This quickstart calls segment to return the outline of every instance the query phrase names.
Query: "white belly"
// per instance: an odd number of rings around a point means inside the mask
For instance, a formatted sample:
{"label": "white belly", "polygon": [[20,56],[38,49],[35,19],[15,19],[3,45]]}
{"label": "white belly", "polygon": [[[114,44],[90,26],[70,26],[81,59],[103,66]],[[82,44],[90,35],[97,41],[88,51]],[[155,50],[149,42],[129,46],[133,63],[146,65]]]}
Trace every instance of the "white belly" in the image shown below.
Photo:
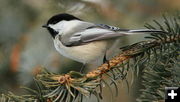
{"label": "white belly", "polygon": [[56,50],[64,56],[77,61],[86,64],[84,63],[89,63],[96,60],[97,59],[104,55],[106,51],[107,47],[107,42],[105,41],[97,41],[93,42],[83,45],[79,46],[67,47],[63,45],[60,41],[56,40],[54,40],[54,43]]}

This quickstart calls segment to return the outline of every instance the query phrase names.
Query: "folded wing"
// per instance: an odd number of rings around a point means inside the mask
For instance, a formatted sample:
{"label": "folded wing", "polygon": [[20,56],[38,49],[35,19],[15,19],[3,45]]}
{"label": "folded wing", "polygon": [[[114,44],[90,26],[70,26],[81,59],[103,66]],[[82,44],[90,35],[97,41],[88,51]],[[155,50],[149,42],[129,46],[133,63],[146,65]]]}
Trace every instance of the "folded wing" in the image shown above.
{"label": "folded wing", "polygon": [[118,28],[113,26],[103,25],[97,25],[89,27],[87,29],[83,30],[80,32],[78,32],[72,35],[69,39],[68,43],[64,44],[67,46],[76,46],[85,44],[89,42],[103,40],[115,38],[128,35],[136,34],[153,33],[164,33],[164,32],[160,30],[144,29],[133,30],[123,29]]}

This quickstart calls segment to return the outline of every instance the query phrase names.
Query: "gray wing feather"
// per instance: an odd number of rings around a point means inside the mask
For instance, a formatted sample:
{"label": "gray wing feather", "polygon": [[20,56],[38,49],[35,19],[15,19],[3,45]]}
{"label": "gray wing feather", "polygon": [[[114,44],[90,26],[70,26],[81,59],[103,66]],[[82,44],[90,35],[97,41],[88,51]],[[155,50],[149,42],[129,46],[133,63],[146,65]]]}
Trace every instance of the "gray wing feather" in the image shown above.
{"label": "gray wing feather", "polygon": [[105,33],[98,33],[98,34],[83,36],[82,34],[81,41],[85,43],[93,41],[102,40],[109,39],[122,36],[125,34],[122,34],[114,32],[109,32]]}
{"label": "gray wing feather", "polygon": [[107,29],[113,31],[130,31],[127,29],[122,29],[118,27],[108,25],[102,24],[96,24],[96,26],[102,28]]}
{"label": "gray wing feather", "polygon": [[109,39],[122,36],[126,34],[125,33],[121,33],[112,31],[106,29],[98,28],[90,28],[92,29],[87,29],[81,32],[78,32],[72,35],[69,40],[67,44],[66,42],[66,46],[74,46],[85,44],[89,42],[101,40]]}

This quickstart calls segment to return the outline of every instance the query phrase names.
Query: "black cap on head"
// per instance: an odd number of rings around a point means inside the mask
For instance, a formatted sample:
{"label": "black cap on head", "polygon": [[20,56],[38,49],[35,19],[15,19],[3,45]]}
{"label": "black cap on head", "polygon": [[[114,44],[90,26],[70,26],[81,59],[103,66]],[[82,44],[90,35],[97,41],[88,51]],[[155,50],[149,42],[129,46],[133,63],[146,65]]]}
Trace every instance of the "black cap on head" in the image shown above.
{"label": "black cap on head", "polygon": [[54,16],[53,16],[48,20],[47,25],[50,24],[55,24],[59,22],[59,21],[66,20],[67,21],[74,20],[78,19],[76,20],[80,20],[80,19],[72,15],[65,13],[60,13],[62,14],[58,14]]}
{"label": "black cap on head", "polygon": [[72,20],[80,20],[80,19],[72,15],[65,13],[60,13],[62,14],[58,14],[54,16],[53,16],[48,20],[47,24],[46,24],[41,27],[46,28],[47,28],[47,29],[52,36],[54,39],[55,37],[58,33],[58,32],[48,26],[50,24],[55,24],[63,20],[69,21]]}

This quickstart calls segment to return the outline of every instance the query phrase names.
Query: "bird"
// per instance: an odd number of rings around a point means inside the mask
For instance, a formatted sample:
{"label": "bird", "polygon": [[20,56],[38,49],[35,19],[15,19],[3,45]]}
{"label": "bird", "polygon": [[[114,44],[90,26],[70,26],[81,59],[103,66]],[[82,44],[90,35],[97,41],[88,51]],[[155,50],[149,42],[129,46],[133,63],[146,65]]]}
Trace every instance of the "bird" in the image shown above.
{"label": "bird", "polygon": [[160,33],[164,32],[160,30],[148,29],[137,29],[133,30],[127,29],[122,29],[118,27],[108,25],[104,24],[98,24],[85,21],[79,18],[67,13],[61,13],[53,16],[48,20],[46,24],[42,26],[42,27],[47,29],[52,37],[53,39],[54,45],[56,50],[62,55],[66,57],[81,63],[84,65],[91,63],[96,60],[102,56],[104,56],[105,61],[106,59],[106,53],[109,47],[110,46],[120,37],[132,35],[136,34],[153,33]]}

